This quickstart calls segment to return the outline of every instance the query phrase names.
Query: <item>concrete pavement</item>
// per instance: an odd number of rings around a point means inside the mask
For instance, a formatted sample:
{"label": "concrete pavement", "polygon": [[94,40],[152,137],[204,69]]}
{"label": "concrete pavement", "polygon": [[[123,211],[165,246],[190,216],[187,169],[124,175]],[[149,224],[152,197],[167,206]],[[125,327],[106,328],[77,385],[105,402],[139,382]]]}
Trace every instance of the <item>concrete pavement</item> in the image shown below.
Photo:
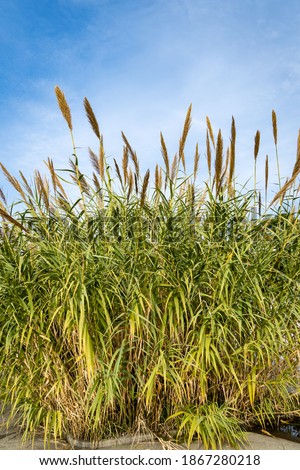
{"label": "concrete pavement", "polygon": [[[32,450],[30,449],[40,450],[44,450],[44,442],[42,433],[37,433],[34,442],[23,442],[18,428],[14,423],[8,427],[6,426],[8,410],[0,416],[0,450]],[[246,450],[300,450],[300,443],[291,441],[284,439],[251,432],[246,434],[249,442],[243,448]],[[186,449],[186,447],[168,445],[168,443],[156,441],[148,442],[133,439],[133,443],[129,444],[129,439],[125,440],[112,440],[102,441],[101,445],[101,449],[109,450],[144,449],[151,449],[176,448]],[[56,442],[53,439],[50,443],[50,449],[65,450],[72,450],[73,447],[65,440],[61,439]],[[202,449],[197,442],[193,442],[190,449]],[[223,450],[230,450],[229,446],[224,446]]]}

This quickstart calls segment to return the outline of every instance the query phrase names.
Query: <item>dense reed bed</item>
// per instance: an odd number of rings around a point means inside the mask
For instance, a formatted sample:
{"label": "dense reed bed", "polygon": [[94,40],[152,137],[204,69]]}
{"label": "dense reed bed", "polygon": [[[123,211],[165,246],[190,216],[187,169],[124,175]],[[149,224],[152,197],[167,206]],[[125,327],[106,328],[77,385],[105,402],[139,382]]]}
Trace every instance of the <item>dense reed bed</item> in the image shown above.
{"label": "dense reed bed", "polygon": [[[161,133],[162,167],[157,164],[153,177],[147,172],[142,174],[137,156],[125,135],[122,160],[107,159],[97,120],[88,99],[84,99],[85,110],[92,129],[99,140],[99,149],[88,151],[94,172],[90,178],[81,172],[74,141],[71,112],[63,93],[57,86],[55,90],[60,109],[71,132],[73,151],[67,176],[80,194],[75,202],[67,196],[66,174],[56,170],[51,159],[47,160],[48,178],[35,171],[32,185],[20,171],[18,179],[1,164],[4,175],[18,193],[21,204],[8,207],[1,191],[0,284],[0,360],[1,372],[0,395],[2,402],[12,405],[12,415],[17,414],[26,437],[42,427],[46,438],[70,434],[76,438],[95,440],[146,430],[166,440],[199,438],[208,449],[223,445],[224,440],[237,447],[245,437],[245,430],[258,425],[262,428],[299,415],[299,334],[300,316],[299,293],[300,269],[299,214],[297,196],[299,190],[300,150],[299,139],[293,175],[283,185],[279,175],[279,189],[268,208],[268,156],[265,165],[264,192],[257,189],[256,164],[259,152],[260,132],[256,133],[254,145],[254,187],[252,191],[237,192],[235,166],[236,129],[233,118],[229,146],[225,149],[221,130],[215,136],[211,123],[207,117],[206,152],[208,179],[198,187],[199,149],[195,149],[193,175],[186,174],[185,145],[191,123],[191,106],[188,110],[176,156],[170,159],[164,138]],[[272,120],[277,162],[277,120],[273,110]]]}

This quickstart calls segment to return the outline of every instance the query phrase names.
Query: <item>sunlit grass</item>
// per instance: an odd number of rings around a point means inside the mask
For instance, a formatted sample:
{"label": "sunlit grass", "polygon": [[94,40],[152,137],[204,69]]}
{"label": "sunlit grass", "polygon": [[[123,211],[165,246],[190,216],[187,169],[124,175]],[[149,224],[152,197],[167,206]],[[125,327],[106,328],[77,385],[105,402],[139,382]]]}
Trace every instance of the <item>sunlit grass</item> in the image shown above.
{"label": "sunlit grass", "polygon": [[[160,437],[173,429],[189,443],[194,438],[200,439],[206,448],[216,448],[226,441],[233,445],[242,443],[245,429],[258,425],[276,424],[281,418],[299,416],[299,254],[299,213],[297,196],[300,165],[299,143],[293,173],[267,209],[268,163],[265,170],[265,202],[257,189],[242,193],[237,191],[235,176],[235,124],[232,120],[230,144],[226,153],[221,132],[215,137],[208,118],[206,147],[208,178],[200,188],[197,181],[199,157],[198,144],[194,156],[194,170],[191,176],[186,174],[185,144],[191,123],[191,106],[188,111],[179,143],[178,153],[171,161],[162,134],[161,140],[164,168],[156,166],[154,178],[147,172],[142,176],[136,154],[123,133],[124,149],[121,163],[107,159],[97,121],[88,99],[84,101],[87,116],[99,143],[98,151],[89,150],[94,173],[90,178],[80,171],[74,140],[70,109],[61,90],[56,88],[59,106],[71,132],[74,156],[70,162],[69,177],[80,193],[77,201],[69,200],[64,182],[50,158],[47,163],[49,179],[36,172],[31,186],[22,173],[17,179],[2,166],[5,176],[19,194],[22,209],[7,206],[1,192],[0,214],[2,218],[0,245],[0,330],[1,400],[12,405],[12,414],[18,413],[25,437],[43,426],[45,439],[69,434],[76,438],[95,440],[138,430],[141,424]],[[257,133],[254,150],[255,186],[259,138]],[[277,123],[272,112],[273,132],[277,152]]]}

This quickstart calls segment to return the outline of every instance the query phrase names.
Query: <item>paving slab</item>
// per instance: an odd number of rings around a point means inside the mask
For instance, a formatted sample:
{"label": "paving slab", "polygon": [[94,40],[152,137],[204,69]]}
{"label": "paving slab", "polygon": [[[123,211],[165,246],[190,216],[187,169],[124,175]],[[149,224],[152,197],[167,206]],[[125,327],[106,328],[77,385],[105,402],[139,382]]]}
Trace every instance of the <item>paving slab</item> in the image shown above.
{"label": "paving slab", "polygon": [[[45,449],[43,434],[37,433],[33,442],[31,441],[24,442],[18,426],[14,422],[7,426],[9,411],[7,407],[0,416],[0,450],[41,450]],[[241,448],[247,450],[300,450],[300,442],[296,442],[278,437],[273,437],[257,433],[249,432],[247,435],[248,443]],[[154,450],[169,449],[187,449],[187,447],[173,444],[175,443],[164,441],[141,441],[141,438],[137,439],[133,438],[127,440],[126,444],[122,444],[120,440],[115,440],[103,441],[101,446],[98,446],[98,449],[109,450],[141,450],[150,449]],[[46,446],[47,449],[64,450],[71,450],[81,447],[62,439],[56,441],[52,440]],[[197,442],[193,442],[190,448],[195,450],[204,448]],[[229,446],[224,445],[223,450],[234,450]]]}

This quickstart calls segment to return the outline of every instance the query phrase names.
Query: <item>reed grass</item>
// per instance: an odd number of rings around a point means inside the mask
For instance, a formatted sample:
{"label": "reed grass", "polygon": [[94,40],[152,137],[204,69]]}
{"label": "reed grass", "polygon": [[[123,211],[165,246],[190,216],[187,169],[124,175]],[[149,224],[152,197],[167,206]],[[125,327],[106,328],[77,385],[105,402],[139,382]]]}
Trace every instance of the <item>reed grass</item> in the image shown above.
{"label": "reed grass", "polygon": [[265,207],[267,207],[268,190],[269,176],[269,163],[268,159],[269,159],[268,155],[266,155],[265,164]]}
{"label": "reed grass", "polygon": [[277,116],[275,110],[272,110],[272,125],[274,142],[275,146],[276,156],[276,161],[277,169],[278,179],[279,191],[281,188],[281,184],[280,167],[279,163],[278,146],[277,144],[278,140],[277,118]]}
{"label": "reed grass", "polygon": [[229,193],[231,197],[234,195],[233,182],[234,178],[235,162],[235,157],[236,137],[236,130],[235,121],[233,117],[232,118],[231,131],[230,148],[230,152],[229,156],[230,156],[229,168],[228,187]]}
{"label": "reed grass", "polygon": [[179,158],[179,163],[181,160],[183,167],[184,171],[186,171],[186,167],[184,150],[186,141],[191,125],[191,118],[192,104],[190,104],[190,105],[187,112],[185,121],[183,129],[182,135],[179,141],[179,154],[178,152]]}
{"label": "reed grass", "polygon": [[[5,176],[18,193],[18,203],[8,207],[1,193],[0,276],[0,398],[4,404],[12,404],[11,416],[18,415],[25,437],[43,428],[46,447],[48,438],[69,435],[77,438],[94,440],[138,431],[141,426],[163,439],[176,429],[178,441],[184,440],[189,444],[196,437],[208,448],[222,446],[225,440],[237,447],[244,441],[246,430],[258,425],[264,428],[299,415],[299,327],[300,323],[299,210],[294,192],[298,189],[299,150],[292,176],[273,199],[272,214],[264,212],[259,191],[259,218],[251,222],[249,218],[256,191],[237,192],[235,182],[235,123],[233,118],[226,162],[223,167],[223,138],[220,130],[215,143],[211,123],[207,117],[206,149],[209,178],[202,187],[198,187],[199,151],[197,143],[192,176],[185,174],[185,145],[191,123],[191,105],[188,110],[179,144],[179,150],[171,164],[162,134],[161,139],[163,166],[156,164],[153,183],[148,169],[141,178],[139,161],[124,133],[122,164],[108,165],[97,120],[90,104],[85,97],[84,105],[88,120],[99,141],[99,153],[88,150],[94,172],[91,178],[80,171],[77,155],[70,162],[68,183],[79,188],[80,197],[76,202],[69,200],[65,180],[49,158],[46,164],[50,175],[49,179],[36,172],[31,186],[21,172],[20,181],[1,166]],[[74,146],[71,112],[62,91],[57,87],[55,91],[60,109],[68,125]],[[267,202],[268,158],[265,169],[265,206]],[[260,134],[256,134],[254,156],[256,161]],[[290,197],[294,197],[293,211],[289,211]],[[214,175],[212,175],[212,151],[215,157]]]}
{"label": "reed grass", "polygon": [[257,131],[255,135],[254,142],[254,210],[256,210],[257,196],[256,191],[257,193],[257,159],[259,151],[260,143],[260,131]]}
{"label": "reed grass", "polygon": [[216,196],[218,196],[220,189],[222,181],[221,174],[222,174],[223,162],[223,140],[221,132],[221,130],[219,130],[217,138],[216,152],[215,165],[215,175],[214,179],[216,188]]}

